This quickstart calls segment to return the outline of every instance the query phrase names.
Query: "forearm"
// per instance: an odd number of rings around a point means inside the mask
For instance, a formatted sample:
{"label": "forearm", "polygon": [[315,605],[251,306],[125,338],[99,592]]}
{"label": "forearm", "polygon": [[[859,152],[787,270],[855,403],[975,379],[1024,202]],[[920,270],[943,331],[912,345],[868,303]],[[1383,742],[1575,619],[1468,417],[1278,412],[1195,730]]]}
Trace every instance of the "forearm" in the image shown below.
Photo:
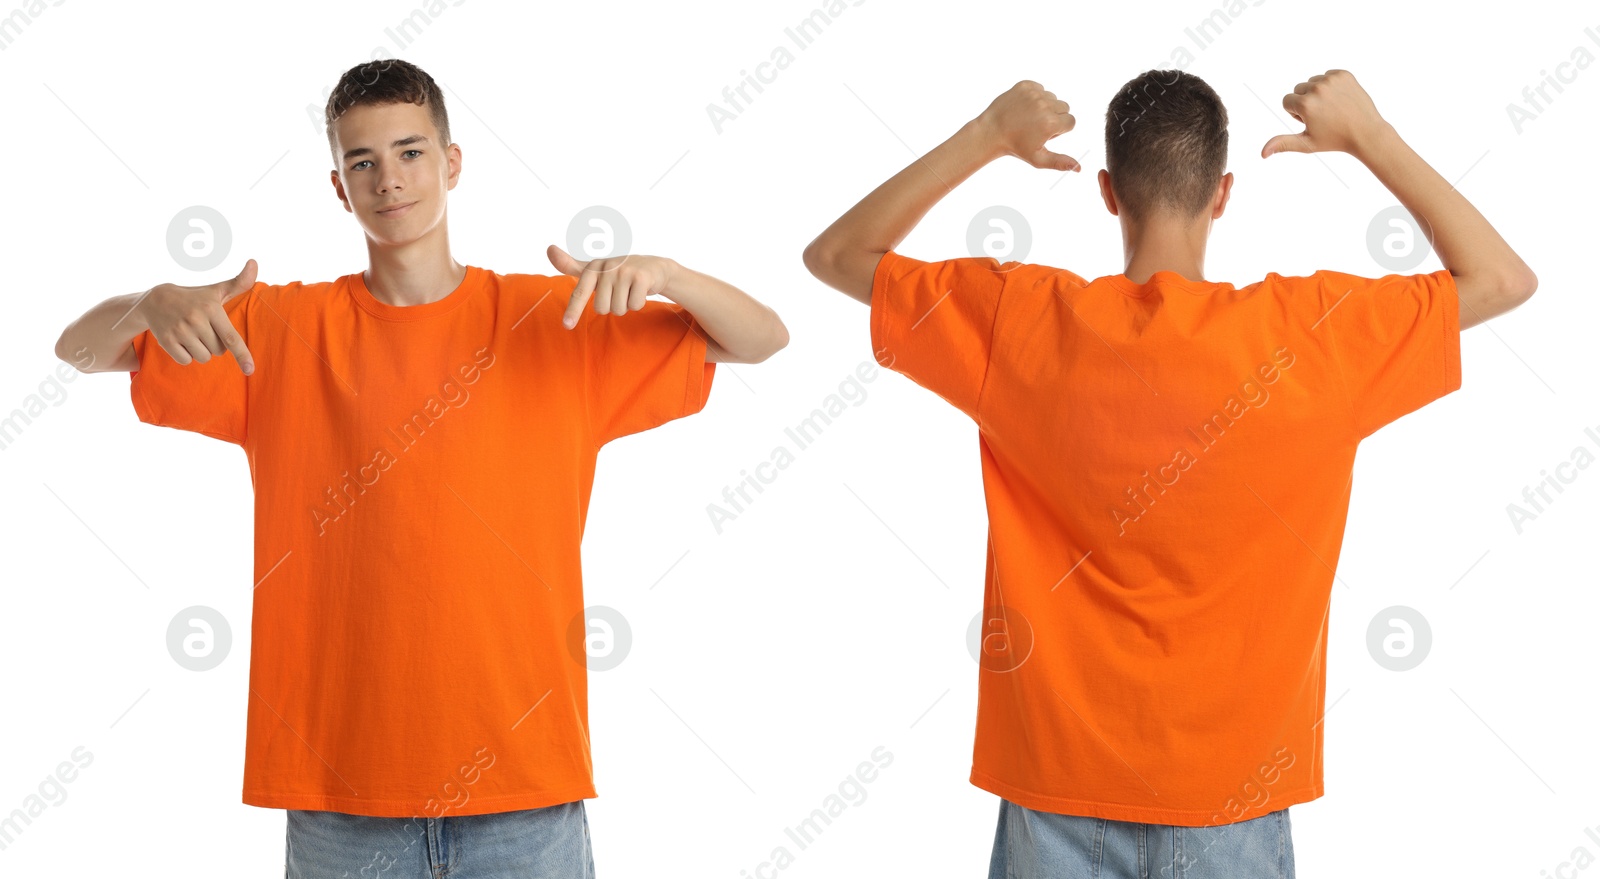
{"label": "forearm", "polygon": [[755,363],[762,361],[787,345],[789,336],[785,326],[774,311],[731,284],[680,265],[673,261],[664,295],[688,311],[711,339],[707,359],[711,361]]}
{"label": "forearm", "polygon": [[132,340],[147,329],[142,313],[135,307],[145,294],[141,292],[112,297],[95,306],[69,325],[62,333],[55,347],[57,357],[73,365],[81,372],[133,371],[138,365],[137,357],[131,345]]}
{"label": "forearm", "polygon": [[1463,327],[1482,321],[1515,307],[1531,295],[1537,282],[1533,272],[1479,211],[1403,140],[1391,125],[1384,123],[1368,141],[1360,145],[1355,154],[1394,195],[1415,218],[1445,267],[1455,276],[1462,304]]}
{"label": "forearm", "polygon": [[896,247],[939,200],[985,165],[1006,153],[980,120],[974,119],[945,141],[871,192],[819,235],[804,251],[805,266],[820,280],[862,302],[870,303],[873,276],[881,256]]}

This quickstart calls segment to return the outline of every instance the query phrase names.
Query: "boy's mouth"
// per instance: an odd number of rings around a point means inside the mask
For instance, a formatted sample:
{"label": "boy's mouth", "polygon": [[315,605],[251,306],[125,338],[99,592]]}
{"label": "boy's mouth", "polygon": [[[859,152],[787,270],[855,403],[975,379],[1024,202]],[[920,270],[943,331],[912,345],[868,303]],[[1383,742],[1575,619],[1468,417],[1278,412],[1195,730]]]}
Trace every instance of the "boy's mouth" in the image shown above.
{"label": "boy's mouth", "polygon": [[393,218],[401,216],[407,213],[416,202],[411,201],[378,209],[377,214],[386,218]]}

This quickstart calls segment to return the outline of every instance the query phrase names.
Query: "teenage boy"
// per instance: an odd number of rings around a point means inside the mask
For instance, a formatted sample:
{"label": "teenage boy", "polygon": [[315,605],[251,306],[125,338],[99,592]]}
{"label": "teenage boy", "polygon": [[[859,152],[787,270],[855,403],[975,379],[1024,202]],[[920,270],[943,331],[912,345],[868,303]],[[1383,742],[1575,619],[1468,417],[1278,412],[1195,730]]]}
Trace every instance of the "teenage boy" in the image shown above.
{"label": "teenage boy", "polygon": [[1101,195],[1123,230],[1125,272],[1089,280],[1066,270],[979,257],[924,262],[892,252],[926,212],[977,169],[1006,154],[1063,173],[1081,166],[1044,145],[1074,127],[1068,105],[1032,81],[1019,82],[949,139],[866,196],[805,248],[804,263],[822,281],[870,306],[870,335],[877,359],[944,398],[977,422],[990,526],[973,784],[1003,798],[989,874],[997,879],[1061,876],[1281,877],[1294,871],[1287,807],[1321,797],[1327,619],[1358,443],[1378,428],[1460,387],[1459,330],[1510,310],[1533,294],[1536,276],[1470,203],[1402,141],[1349,72],[1334,69],[1297,85],[1282,104],[1307,130],[1270,139],[1261,153],[1343,151],[1362,161],[1422,225],[1446,269],[1372,279],[1331,271],[1267,278],[1241,288],[1202,278],[1207,237],[1229,198],[1227,115],[1215,92],[1196,76],[1151,70],[1127,83],[1107,109]]}
{"label": "teenage boy", "polygon": [[718,362],[758,363],[787,344],[786,328],[771,310],[724,282],[652,255],[581,261],[551,246],[556,275],[502,274],[453,260],[447,230],[447,197],[463,169],[439,88],[429,74],[402,60],[362,63],[344,74],[326,107],[333,191],[365,232],[369,267],[335,281],[277,286],[256,282],[253,259],[231,280],[193,288],[166,284],[97,305],[63,332],[56,354],[95,371],[130,371],[133,407],[144,422],[203,433],[244,447],[255,491],[255,580],[243,802],[287,811],[287,872],[290,877],[577,876],[594,875],[583,798],[594,797],[588,732],[580,548],[598,449],[607,442],[702,410]]}

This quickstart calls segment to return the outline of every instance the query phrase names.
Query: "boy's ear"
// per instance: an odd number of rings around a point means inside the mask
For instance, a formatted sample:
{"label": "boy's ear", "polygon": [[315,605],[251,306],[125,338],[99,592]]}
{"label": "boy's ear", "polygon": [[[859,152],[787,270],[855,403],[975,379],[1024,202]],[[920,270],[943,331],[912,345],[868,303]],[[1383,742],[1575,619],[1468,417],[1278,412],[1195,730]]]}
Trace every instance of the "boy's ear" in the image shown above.
{"label": "boy's ear", "polygon": [[447,190],[453,190],[456,186],[462,169],[462,154],[459,145],[451,142],[446,148],[447,170]]}
{"label": "boy's ear", "polygon": [[353,209],[349,202],[342,185],[337,168],[330,171],[330,179],[336,195],[348,213],[353,213]]}
{"label": "boy's ear", "polygon": [[1098,184],[1107,210],[1114,216],[1118,216],[1118,209],[1108,170],[1102,169],[1097,172]]}
{"label": "boy's ear", "polygon": [[1231,172],[1227,172],[1220,178],[1213,204],[1212,219],[1218,219],[1223,215],[1227,202],[1231,194],[1231,185],[1233,181],[1233,176]]}

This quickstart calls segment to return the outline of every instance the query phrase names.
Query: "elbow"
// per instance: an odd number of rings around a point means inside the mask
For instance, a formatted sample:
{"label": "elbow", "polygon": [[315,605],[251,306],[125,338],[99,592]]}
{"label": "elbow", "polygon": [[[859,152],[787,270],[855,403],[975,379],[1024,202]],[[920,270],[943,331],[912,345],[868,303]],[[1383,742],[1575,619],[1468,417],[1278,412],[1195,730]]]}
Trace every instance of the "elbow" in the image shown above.
{"label": "elbow", "polygon": [[73,356],[73,348],[69,342],[68,333],[63,332],[55,344],[54,352],[57,359],[68,363],[81,373],[89,372],[81,365],[82,359]]}
{"label": "elbow", "polygon": [[780,318],[773,312],[770,318],[770,327],[767,342],[762,348],[745,361],[749,363],[761,363],[788,345],[790,338],[786,327]]}
{"label": "elbow", "polygon": [[857,247],[842,247],[829,232],[825,232],[804,248],[802,259],[808,271],[825,285],[839,291],[864,304],[870,305],[871,293],[876,269],[884,253]]}
{"label": "elbow", "polygon": [[1538,286],[1538,280],[1536,274],[1524,265],[1524,269],[1515,288],[1516,302],[1520,304],[1525,302],[1533,296]]}
{"label": "elbow", "polygon": [[774,344],[767,356],[769,356],[785,348],[789,344],[790,336],[785,324],[781,320],[774,315]]}
{"label": "elbow", "polygon": [[837,261],[835,250],[824,240],[825,236],[819,236],[807,245],[802,254],[803,263],[809,272],[816,278],[825,282],[832,274],[832,270]]}
{"label": "elbow", "polygon": [[1500,312],[1508,311],[1521,305],[1532,297],[1538,287],[1538,280],[1533,271],[1524,264],[1519,270],[1508,275],[1499,285],[1498,299],[1501,305]]}

